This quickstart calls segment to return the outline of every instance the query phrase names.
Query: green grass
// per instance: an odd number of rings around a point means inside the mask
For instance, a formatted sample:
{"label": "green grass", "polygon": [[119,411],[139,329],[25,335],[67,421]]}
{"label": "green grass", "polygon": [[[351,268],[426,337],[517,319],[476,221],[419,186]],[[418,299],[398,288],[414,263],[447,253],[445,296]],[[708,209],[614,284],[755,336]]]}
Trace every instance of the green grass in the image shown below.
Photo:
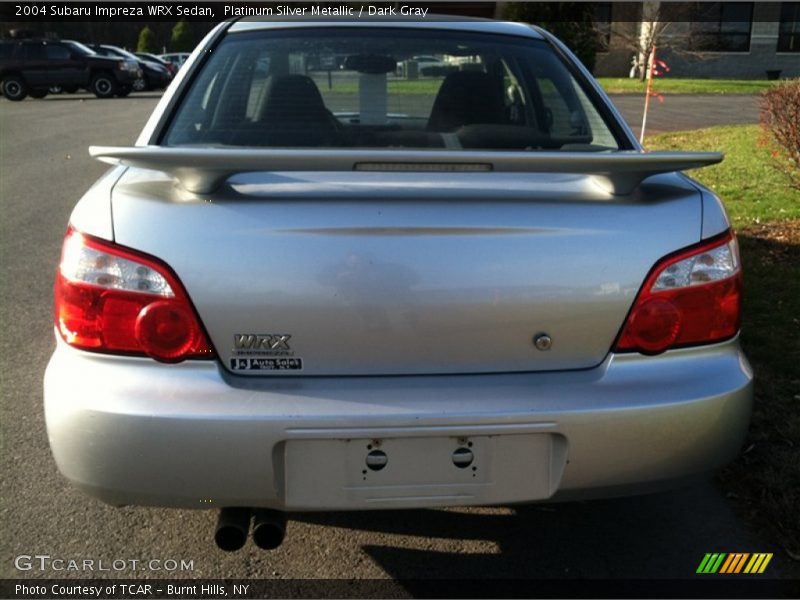
{"label": "green grass", "polygon": [[[659,92],[666,93],[701,94],[757,94],[775,85],[777,81],[754,80],[682,79],[665,77],[654,80],[654,89]],[[420,94],[433,95],[437,92],[443,79],[441,76],[434,78],[423,78],[415,80],[389,79],[388,88],[390,93]],[[646,85],[637,79],[621,78],[597,78],[607,93],[613,94],[624,93],[645,93]],[[358,85],[356,80],[337,80],[336,74],[334,78],[333,91],[344,93],[358,93]],[[327,89],[327,76],[316,73],[315,78],[321,88]]]}
{"label": "green grass", "polygon": [[434,96],[442,85],[443,78],[435,78],[433,79],[405,80],[400,79],[387,82],[389,93],[422,94]]}
{"label": "green grass", "polygon": [[[708,79],[686,79],[666,77],[657,77],[653,83],[653,89],[662,93],[707,94],[757,94],[775,85],[778,81],[756,80],[730,80]],[[639,93],[644,94],[647,84],[636,79],[624,78],[598,78],[599,82],[609,94],[628,93]]]}
{"label": "green grass", "polygon": [[[405,80],[401,79],[388,79],[388,94],[428,95],[432,97],[436,95],[442,83],[443,78],[433,78],[431,79]],[[315,80],[323,95],[334,93],[347,94],[357,94],[359,91],[358,82],[353,80],[333,80],[333,85],[329,90],[327,80],[325,77],[316,76]]]}
{"label": "green grass", "polygon": [[774,166],[769,148],[759,142],[763,133],[758,125],[737,125],[658,135],[644,140],[648,150],[722,151],[727,156],[721,164],[690,172],[690,175],[711,189],[722,198],[735,226],[739,227],[749,224],[756,224],[776,220],[800,218],[800,191],[790,187],[787,176]]}
{"label": "green grass", "polygon": [[795,560],[800,561],[800,406],[800,247],[800,192],[788,185],[786,176],[772,167],[770,151],[758,143],[762,133],[758,125],[743,125],[659,135],[648,140],[647,149],[676,150],[721,150],[727,154],[721,165],[695,171],[690,174],[715,191],[722,199],[738,230],[745,280],[741,342],[755,372],[755,400],[751,425],[744,451],[735,462],[720,472],[719,481],[726,493],[755,528],[766,530]]}
{"label": "green grass", "polygon": [[[436,96],[443,82],[443,77],[412,80],[392,79],[387,80],[387,87],[389,95],[426,95],[432,98]],[[344,94],[355,94],[359,92],[358,82],[350,80],[334,80],[330,90],[326,78],[317,76],[316,82],[323,94],[339,93]],[[555,88],[549,80],[539,82],[540,89],[544,92],[555,93]]]}

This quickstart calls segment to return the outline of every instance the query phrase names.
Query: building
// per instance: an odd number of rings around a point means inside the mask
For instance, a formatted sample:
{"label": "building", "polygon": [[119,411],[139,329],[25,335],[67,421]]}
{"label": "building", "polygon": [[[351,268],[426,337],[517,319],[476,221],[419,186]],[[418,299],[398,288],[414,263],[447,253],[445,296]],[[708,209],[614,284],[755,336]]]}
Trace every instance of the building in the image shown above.
{"label": "building", "polygon": [[602,3],[597,5],[597,21],[600,43],[594,73],[599,76],[629,76],[634,56],[632,41],[646,37],[655,29],[661,33],[657,36],[658,56],[670,66],[670,77],[753,79],[800,77],[800,2],[652,2],[624,3]]}

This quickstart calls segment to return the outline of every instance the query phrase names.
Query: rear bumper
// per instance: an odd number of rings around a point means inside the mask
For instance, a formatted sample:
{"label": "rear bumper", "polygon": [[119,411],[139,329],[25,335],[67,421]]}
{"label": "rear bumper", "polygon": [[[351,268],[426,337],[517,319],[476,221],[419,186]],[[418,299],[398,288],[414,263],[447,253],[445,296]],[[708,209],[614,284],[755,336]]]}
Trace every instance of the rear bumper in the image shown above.
{"label": "rear bumper", "polygon": [[154,89],[164,89],[169,85],[171,78],[168,74],[151,71],[145,72],[145,77],[148,85]]}
{"label": "rear bumper", "polygon": [[[262,506],[290,510],[389,508],[517,502],[599,492],[608,488],[640,487],[708,471],[730,460],[738,451],[748,425],[752,398],[752,372],[736,340],[707,347],[672,351],[658,357],[612,355],[595,369],[571,372],[405,377],[240,378],[221,371],[216,363],[194,362],[168,366],[143,359],[109,357],[76,351],[59,342],[45,375],[45,411],[50,444],[60,471],[77,486],[108,503],[204,508],[224,506]],[[361,443],[378,439],[396,465],[392,453],[412,449],[462,445],[474,439],[480,480],[429,480],[419,471],[402,475],[416,485],[397,486],[389,479],[379,485],[361,482]]]}
{"label": "rear bumper", "polygon": [[114,72],[118,83],[122,85],[131,85],[139,78],[141,78],[142,74],[141,70],[134,71],[132,70],[127,70],[119,69]]}

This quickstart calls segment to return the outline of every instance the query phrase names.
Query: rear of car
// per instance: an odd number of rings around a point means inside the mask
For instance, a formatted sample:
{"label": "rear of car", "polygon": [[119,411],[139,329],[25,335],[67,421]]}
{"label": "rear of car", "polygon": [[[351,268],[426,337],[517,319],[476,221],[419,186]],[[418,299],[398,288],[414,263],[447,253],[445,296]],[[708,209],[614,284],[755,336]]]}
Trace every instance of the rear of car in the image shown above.
{"label": "rear of car", "polygon": [[[735,238],[718,199],[675,169],[717,162],[721,156],[644,155],[610,103],[569,51],[545,32],[514,23],[267,23],[247,20],[221,26],[206,39],[162,100],[134,149],[94,149],[96,155],[117,165],[78,204],[71,219],[56,280],[55,322],[58,344],[45,376],[46,417],[51,446],[61,472],[86,491],[110,503],[195,507],[262,507],[283,510],[373,509],[509,503],[637,491],[713,469],[736,454],[749,420],[752,374],[737,342],[742,274]],[[452,68],[416,79],[396,66],[429,56]]]}
{"label": "rear of car", "polygon": [[136,52],[135,55],[142,60],[157,64],[165,68],[169,74],[171,79],[177,72],[177,67],[171,63],[153,54],[144,52]]}
{"label": "rear of car", "polygon": [[132,83],[132,89],[136,91],[147,91],[166,88],[170,83],[172,76],[167,68],[158,62],[142,59],[135,54],[121,48],[110,45],[94,44],[90,46],[94,51],[103,56],[121,59],[131,64],[135,65],[138,71],[138,76]]}
{"label": "rear of car", "polygon": [[163,60],[173,65],[176,73],[180,69],[187,60],[191,54],[183,52],[176,53],[168,53],[157,56]]}
{"label": "rear of car", "polygon": [[140,64],[142,68],[143,74],[144,90],[150,91],[153,90],[163,90],[169,85],[172,79],[172,75],[170,71],[166,66],[154,61],[141,61]]}

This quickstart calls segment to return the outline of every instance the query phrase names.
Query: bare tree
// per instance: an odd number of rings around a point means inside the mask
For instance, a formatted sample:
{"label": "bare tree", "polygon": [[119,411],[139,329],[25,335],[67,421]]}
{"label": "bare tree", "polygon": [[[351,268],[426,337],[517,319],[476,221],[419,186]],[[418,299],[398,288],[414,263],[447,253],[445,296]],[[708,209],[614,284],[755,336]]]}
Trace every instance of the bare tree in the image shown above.
{"label": "bare tree", "polygon": [[685,16],[678,13],[676,4],[668,4],[657,1],[646,1],[641,3],[641,16],[635,20],[611,21],[607,23],[596,23],[595,27],[602,50],[617,49],[629,50],[632,54],[632,63],[631,76],[637,76],[642,82],[647,78],[647,62],[654,47],[671,49],[676,52],[686,53],[686,48],[673,46],[670,31],[678,20],[685,20]]}

